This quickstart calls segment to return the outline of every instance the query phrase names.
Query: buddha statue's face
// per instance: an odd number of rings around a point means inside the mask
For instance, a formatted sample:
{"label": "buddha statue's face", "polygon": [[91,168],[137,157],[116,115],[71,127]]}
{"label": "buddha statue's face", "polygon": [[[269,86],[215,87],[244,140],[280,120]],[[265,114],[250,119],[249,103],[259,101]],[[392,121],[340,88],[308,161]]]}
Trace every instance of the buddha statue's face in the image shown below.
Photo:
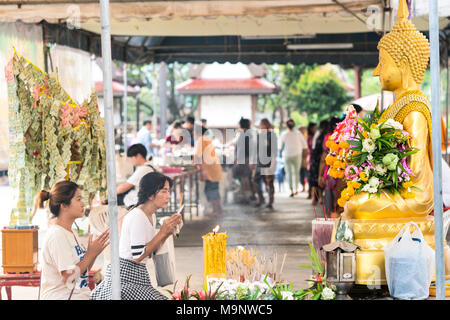
{"label": "buddha statue's face", "polygon": [[400,68],[396,64],[394,60],[387,51],[381,48],[379,51],[379,63],[373,73],[373,76],[378,76],[380,81],[382,90],[390,91],[394,91],[397,89],[402,87],[402,74]]}

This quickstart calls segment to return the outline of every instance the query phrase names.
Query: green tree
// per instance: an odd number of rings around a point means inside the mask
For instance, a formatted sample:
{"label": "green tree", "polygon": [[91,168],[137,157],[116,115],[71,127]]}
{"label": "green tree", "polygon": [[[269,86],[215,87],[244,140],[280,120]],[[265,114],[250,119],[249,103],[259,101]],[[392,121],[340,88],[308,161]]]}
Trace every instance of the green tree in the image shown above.
{"label": "green tree", "polygon": [[[150,118],[155,112],[159,117],[160,107],[158,88],[158,80],[160,64],[153,64],[137,65],[129,64],[127,71],[127,80],[129,84],[140,87],[140,93],[135,97],[127,96],[127,109],[128,121],[134,124],[136,117],[137,100],[140,100],[140,119]],[[169,123],[182,116],[182,109],[185,104],[185,100],[188,100],[188,106],[192,105],[192,98],[187,98],[179,95],[175,88],[180,83],[189,78],[189,64],[181,64],[176,62],[168,64],[167,83],[168,111],[168,117],[167,119]]]}
{"label": "green tree", "polygon": [[[293,88],[303,73],[312,67],[305,64],[296,65],[290,64],[283,65],[276,64],[272,65],[265,65],[267,72],[265,76],[265,79],[274,84],[279,88],[279,92],[273,94],[260,96],[258,100],[258,111],[263,112],[272,112],[272,118],[275,119],[277,114],[281,115],[278,120],[274,120],[274,125],[282,129],[285,120],[283,114],[285,109],[287,114],[292,116],[292,112],[296,109],[295,91]],[[300,114],[296,114],[297,117],[300,117]]]}
{"label": "green tree", "polygon": [[365,69],[362,71],[361,80],[361,95],[362,97],[374,94],[377,94],[381,92],[381,85],[378,77],[373,76],[374,67],[369,69]]}
{"label": "green tree", "polygon": [[295,97],[296,105],[297,110],[301,112],[307,112],[311,119],[317,121],[334,116],[341,115],[343,105],[349,101],[346,90],[331,68],[326,65],[324,66],[317,66],[306,70],[291,91]]}

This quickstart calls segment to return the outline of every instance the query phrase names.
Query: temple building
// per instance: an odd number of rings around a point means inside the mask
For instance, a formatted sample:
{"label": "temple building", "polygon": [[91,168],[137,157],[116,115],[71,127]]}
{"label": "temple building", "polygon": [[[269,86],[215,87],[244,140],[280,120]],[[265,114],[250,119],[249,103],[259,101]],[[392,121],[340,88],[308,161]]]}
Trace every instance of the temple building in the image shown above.
{"label": "temple building", "polygon": [[240,63],[234,64],[226,63],[224,64],[214,63],[208,64],[193,65],[190,70],[190,79],[182,83],[175,88],[181,95],[197,95],[197,111],[195,115],[196,120],[207,119],[207,124],[209,128],[225,129],[226,128],[236,128],[241,117],[250,119],[253,125],[257,122],[256,115],[257,95],[277,93],[278,87],[263,78],[266,73],[265,68],[261,65],[251,64],[247,65]]}

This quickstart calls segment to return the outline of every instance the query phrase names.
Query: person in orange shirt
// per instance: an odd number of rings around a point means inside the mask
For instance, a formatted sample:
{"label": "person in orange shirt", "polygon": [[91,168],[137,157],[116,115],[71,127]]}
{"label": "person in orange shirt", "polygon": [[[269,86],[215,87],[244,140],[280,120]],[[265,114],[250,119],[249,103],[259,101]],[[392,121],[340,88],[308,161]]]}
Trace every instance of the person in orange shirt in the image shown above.
{"label": "person in orange shirt", "polygon": [[219,190],[219,183],[222,178],[222,168],[219,160],[215,153],[215,149],[210,138],[207,134],[208,129],[201,127],[201,135],[197,140],[195,144],[195,162],[200,170],[200,179],[205,182],[205,187],[204,191],[207,199],[212,205],[213,213],[208,215],[215,217],[223,215],[223,208],[222,208]]}

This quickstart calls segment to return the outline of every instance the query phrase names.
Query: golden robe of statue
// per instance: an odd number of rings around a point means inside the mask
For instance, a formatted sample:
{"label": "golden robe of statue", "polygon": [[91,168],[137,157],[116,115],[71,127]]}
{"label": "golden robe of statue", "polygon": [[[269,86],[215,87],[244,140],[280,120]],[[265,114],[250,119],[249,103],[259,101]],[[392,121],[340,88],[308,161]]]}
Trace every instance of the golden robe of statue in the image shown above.
{"label": "golden robe of statue", "polygon": [[404,199],[401,195],[382,192],[381,197],[373,196],[369,198],[367,191],[354,196],[347,202],[342,216],[344,220],[349,220],[353,230],[355,242],[362,250],[358,252],[356,262],[357,284],[385,284],[384,255],[383,249],[396,235],[406,222],[413,221],[419,226],[427,243],[434,249],[434,218],[428,214],[433,210],[433,183],[430,103],[426,96],[420,91],[420,85],[428,65],[429,53],[429,42],[415,27],[408,19],[408,9],[404,0],[399,0],[398,19],[391,32],[382,37],[378,45],[379,53],[379,63],[374,72],[374,76],[379,76],[382,89],[394,92],[395,100],[393,104],[382,113],[382,120],[393,119],[401,123],[403,127],[411,136],[411,145],[419,149],[417,153],[411,156],[409,160],[409,165],[415,176],[412,181],[420,190],[415,190],[415,197],[411,199]]}

